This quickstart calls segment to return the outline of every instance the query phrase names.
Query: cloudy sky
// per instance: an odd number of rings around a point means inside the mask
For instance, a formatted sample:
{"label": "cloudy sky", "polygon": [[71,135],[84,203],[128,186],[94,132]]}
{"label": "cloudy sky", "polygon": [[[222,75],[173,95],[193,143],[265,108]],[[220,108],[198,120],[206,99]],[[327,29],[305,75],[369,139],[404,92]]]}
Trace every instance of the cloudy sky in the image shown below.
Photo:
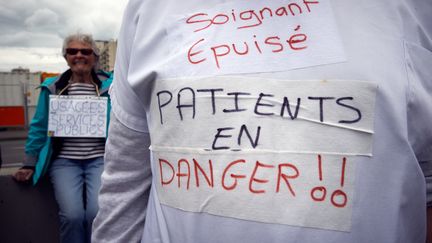
{"label": "cloudy sky", "polygon": [[62,40],[67,35],[79,31],[85,33],[91,33],[96,40],[104,40],[117,39],[123,12],[128,0],[68,0],[64,1],[60,0],[0,0],[0,71],[9,71],[13,68],[21,67],[25,68],[29,68],[31,72],[41,71],[52,72],[59,72],[64,71],[67,67],[61,53]]}

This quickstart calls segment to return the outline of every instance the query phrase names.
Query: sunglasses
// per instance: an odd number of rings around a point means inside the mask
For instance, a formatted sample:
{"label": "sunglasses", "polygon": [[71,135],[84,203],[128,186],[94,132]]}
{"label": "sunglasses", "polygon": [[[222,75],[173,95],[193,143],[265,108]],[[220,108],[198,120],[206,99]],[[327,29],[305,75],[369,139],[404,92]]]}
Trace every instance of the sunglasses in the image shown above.
{"label": "sunglasses", "polygon": [[82,55],[88,56],[92,54],[93,54],[93,50],[91,49],[85,49],[71,48],[67,48],[66,50],[66,54],[72,55],[76,55],[79,52],[81,52]]}

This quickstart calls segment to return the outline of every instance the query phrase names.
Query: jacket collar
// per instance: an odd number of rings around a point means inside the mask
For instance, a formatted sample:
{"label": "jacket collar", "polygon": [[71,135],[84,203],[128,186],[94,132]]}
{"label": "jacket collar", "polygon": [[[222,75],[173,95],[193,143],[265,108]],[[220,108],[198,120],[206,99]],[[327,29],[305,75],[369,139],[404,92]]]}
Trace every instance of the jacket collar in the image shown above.
{"label": "jacket collar", "polygon": [[[72,71],[69,69],[63,73],[59,76],[52,82],[45,84],[45,83],[40,86],[45,86],[49,89],[52,94],[57,94],[67,86],[72,75]],[[92,70],[92,77],[99,89],[101,94],[102,94],[108,91],[109,85],[110,84],[104,85],[104,81],[108,79],[110,75],[102,71],[94,72],[96,71]],[[63,94],[67,95],[67,89]]]}

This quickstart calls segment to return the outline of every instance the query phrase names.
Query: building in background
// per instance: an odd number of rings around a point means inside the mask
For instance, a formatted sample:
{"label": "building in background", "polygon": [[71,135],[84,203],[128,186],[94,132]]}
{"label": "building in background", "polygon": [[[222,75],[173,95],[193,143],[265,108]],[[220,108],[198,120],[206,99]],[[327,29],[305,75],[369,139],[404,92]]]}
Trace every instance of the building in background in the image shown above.
{"label": "building in background", "polygon": [[101,69],[105,71],[113,71],[114,67],[115,58],[116,56],[117,42],[116,40],[105,41],[101,40],[96,40],[96,44],[100,51],[99,64]]}
{"label": "building in background", "polygon": [[12,72],[0,72],[0,127],[27,127],[35,112],[40,90],[36,88],[40,85],[41,79],[41,72],[32,73],[29,69],[19,68],[10,70]]}

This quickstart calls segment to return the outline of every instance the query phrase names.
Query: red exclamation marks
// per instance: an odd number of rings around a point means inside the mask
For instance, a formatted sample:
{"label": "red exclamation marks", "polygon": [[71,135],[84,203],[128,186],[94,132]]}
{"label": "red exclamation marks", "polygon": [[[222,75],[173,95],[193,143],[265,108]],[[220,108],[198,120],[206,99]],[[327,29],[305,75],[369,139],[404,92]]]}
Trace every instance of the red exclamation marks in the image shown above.
{"label": "red exclamation marks", "polygon": [[[346,206],[347,202],[347,196],[345,192],[341,190],[335,190],[332,194],[331,199],[331,203],[336,207],[337,207],[341,208]],[[345,187],[344,186],[345,174],[346,163],[346,159],[344,156],[343,159],[341,173],[341,188]]]}
{"label": "red exclamation marks", "polygon": [[[327,191],[325,187],[323,186],[317,186],[319,187],[314,187],[311,191],[311,196],[314,201],[324,201],[326,196]],[[319,179],[322,183],[323,178],[322,173],[322,162],[321,155],[318,155],[318,167]]]}
{"label": "red exclamation marks", "polygon": [[[345,207],[347,203],[347,196],[345,192],[339,189],[333,192],[331,196],[331,201],[332,205],[336,207],[341,208]],[[325,200],[326,199],[327,191],[326,187],[322,186],[317,186],[312,189],[310,194],[312,199],[317,202],[321,202]],[[347,158],[343,157],[341,172],[341,176],[340,185],[342,189],[344,187],[345,179],[346,159]],[[324,181],[323,180],[323,174],[322,159],[321,155],[318,155],[318,174],[320,182]]]}

